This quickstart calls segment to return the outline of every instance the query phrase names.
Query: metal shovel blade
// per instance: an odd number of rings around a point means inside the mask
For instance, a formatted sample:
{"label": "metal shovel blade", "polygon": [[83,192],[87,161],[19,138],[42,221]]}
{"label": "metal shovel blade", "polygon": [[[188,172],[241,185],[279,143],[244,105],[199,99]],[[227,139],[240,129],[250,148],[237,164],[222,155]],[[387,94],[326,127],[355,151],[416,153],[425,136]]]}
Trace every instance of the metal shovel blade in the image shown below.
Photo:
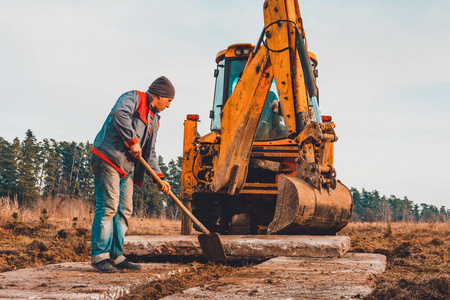
{"label": "metal shovel blade", "polygon": [[210,233],[208,234],[199,234],[198,239],[204,256],[208,261],[219,262],[226,262],[226,256],[221,242],[218,233]]}

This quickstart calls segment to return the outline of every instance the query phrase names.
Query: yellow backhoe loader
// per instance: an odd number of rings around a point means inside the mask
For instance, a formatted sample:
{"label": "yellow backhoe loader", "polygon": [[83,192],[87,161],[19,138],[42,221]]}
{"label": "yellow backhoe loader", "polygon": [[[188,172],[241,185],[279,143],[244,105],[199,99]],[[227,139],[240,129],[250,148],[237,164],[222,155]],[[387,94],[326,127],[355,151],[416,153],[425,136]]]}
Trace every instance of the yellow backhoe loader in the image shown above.
{"label": "yellow backhoe loader", "polygon": [[[198,115],[188,115],[184,125],[184,136],[181,198],[194,215],[210,230],[226,234],[334,234],[347,225],[352,213],[352,198],[350,192],[336,177],[336,172],[333,166],[333,143],[337,141],[334,124],[329,116],[321,116],[319,108],[319,95],[316,83],[318,61],[313,53],[308,52],[304,28],[297,0],[266,0],[263,5],[265,26],[256,46],[249,44],[235,44],[218,53],[216,58],[217,68],[214,73],[216,80],[215,93],[211,113],[211,132],[201,137],[197,131]],[[183,217],[181,234],[191,234],[192,224],[188,218]]]}

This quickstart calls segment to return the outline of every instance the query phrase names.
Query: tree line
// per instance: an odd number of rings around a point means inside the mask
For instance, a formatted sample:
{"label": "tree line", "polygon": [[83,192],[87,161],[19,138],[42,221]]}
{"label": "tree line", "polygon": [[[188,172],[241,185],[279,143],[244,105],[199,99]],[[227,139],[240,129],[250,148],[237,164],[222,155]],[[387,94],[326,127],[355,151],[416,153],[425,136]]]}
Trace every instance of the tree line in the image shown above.
{"label": "tree line", "polygon": [[[80,143],[63,141],[59,142],[52,139],[43,139],[39,143],[31,130],[27,130],[25,137],[21,142],[17,137],[10,143],[0,136],[0,197],[7,197],[18,200],[19,205],[31,206],[40,198],[77,198],[91,203],[95,203],[93,173],[90,165],[92,144],[90,142]],[[369,192],[364,189],[360,192],[356,188],[351,188],[354,206],[352,220],[372,222],[379,221],[437,222],[450,220],[450,211],[443,206],[439,208],[425,203],[415,204],[406,197],[400,199],[393,195],[387,197],[382,195],[376,190]],[[135,187],[133,196],[135,213],[140,216],[159,216],[163,214],[170,218],[178,219],[181,215],[181,210],[166,196],[160,193],[149,177],[145,176],[143,187]],[[162,157],[158,156],[159,164],[164,175],[170,184],[175,195],[179,195],[181,188],[181,179],[182,157],[172,160],[166,165]]]}
{"label": "tree line", "polygon": [[[89,142],[81,143],[43,139],[39,143],[31,130],[27,130],[25,137],[21,142],[17,136],[11,143],[0,136],[0,197],[6,197],[17,200],[20,206],[31,206],[40,198],[76,198],[95,204],[94,187],[94,179],[91,164],[91,150],[93,145]],[[160,193],[150,179],[146,176],[142,187],[135,187],[133,198],[135,211],[138,215],[147,216],[158,216],[165,214],[172,218],[179,218],[181,213],[177,206],[166,196]],[[159,155],[159,164],[164,175],[170,184],[174,193],[178,195],[180,191],[182,158],[178,157],[176,161],[172,159],[167,166]]]}
{"label": "tree line", "polygon": [[380,195],[379,191],[375,190],[371,192],[367,191],[363,188],[361,192],[354,188],[351,188],[351,192],[353,200],[353,210],[352,221],[358,221],[375,222],[379,221],[388,222],[388,221],[395,222],[445,222],[450,220],[450,210],[443,206],[439,208],[434,205],[424,204],[426,203],[417,204],[405,197],[402,199],[392,195],[388,197]]}

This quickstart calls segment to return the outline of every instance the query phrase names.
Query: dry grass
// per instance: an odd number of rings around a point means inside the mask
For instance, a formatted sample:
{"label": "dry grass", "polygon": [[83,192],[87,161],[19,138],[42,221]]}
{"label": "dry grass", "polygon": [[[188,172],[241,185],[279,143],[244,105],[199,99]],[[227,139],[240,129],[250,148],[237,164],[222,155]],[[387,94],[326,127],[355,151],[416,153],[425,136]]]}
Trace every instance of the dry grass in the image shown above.
{"label": "dry grass", "polygon": [[[14,221],[13,213],[18,213],[17,221],[30,226],[34,227],[41,223],[44,209],[47,211],[46,216],[46,222],[52,227],[57,230],[71,228],[75,222],[77,228],[85,228],[90,229],[94,215],[94,208],[91,204],[75,199],[46,199],[38,200],[33,207],[19,207],[17,201],[6,198],[0,198],[0,226]],[[162,234],[168,235],[171,234],[180,234],[181,228],[181,221],[167,219],[163,217],[159,218],[141,218],[133,216],[130,221],[130,226],[127,235]]]}
{"label": "dry grass", "polygon": [[20,212],[19,205],[18,207],[18,203],[16,200],[12,200],[8,198],[0,197],[0,222],[4,222],[11,219],[13,212]]}
{"label": "dry grass", "polygon": [[376,278],[376,290],[366,299],[450,299],[450,222],[445,223],[351,223],[338,234],[351,236],[352,251],[384,254],[387,258],[387,271]]}
{"label": "dry grass", "polygon": [[[86,202],[74,199],[65,199],[61,198],[55,199],[40,199],[31,207],[19,207],[17,201],[6,198],[0,198],[0,223],[13,222],[13,213],[18,213],[17,221],[27,224],[33,224],[45,222],[54,226],[58,229],[68,228],[72,227],[73,223],[76,222],[76,227],[89,228],[93,217],[92,206],[87,203]],[[45,209],[46,213],[42,213]]]}
{"label": "dry grass", "polygon": [[389,227],[391,228],[392,234],[398,233],[413,232],[418,233],[426,231],[433,231],[448,233],[450,230],[450,222],[440,223],[423,223],[401,222],[388,223],[384,222],[375,222],[371,223],[363,222],[350,222],[344,229],[339,232],[339,235],[353,235],[362,232],[374,234],[378,233],[383,235],[389,231]]}
{"label": "dry grass", "polygon": [[152,219],[132,217],[130,221],[130,225],[126,235],[179,235],[181,231],[181,220],[172,220],[164,218],[152,218]]}

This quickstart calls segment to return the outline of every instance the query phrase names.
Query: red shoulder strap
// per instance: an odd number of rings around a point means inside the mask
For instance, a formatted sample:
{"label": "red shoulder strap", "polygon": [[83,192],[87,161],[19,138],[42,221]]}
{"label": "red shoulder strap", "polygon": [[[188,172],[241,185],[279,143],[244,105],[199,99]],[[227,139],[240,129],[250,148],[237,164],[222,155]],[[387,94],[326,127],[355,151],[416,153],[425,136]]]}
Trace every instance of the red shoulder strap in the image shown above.
{"label": "red shoulder strap", "polygon": [[137,108],[139,115],[140,119],[147,125],[147,117],[149,108],[148,103],[147,95],[145,92],[135,91],[138,93],[139,99],[139,103]]}

